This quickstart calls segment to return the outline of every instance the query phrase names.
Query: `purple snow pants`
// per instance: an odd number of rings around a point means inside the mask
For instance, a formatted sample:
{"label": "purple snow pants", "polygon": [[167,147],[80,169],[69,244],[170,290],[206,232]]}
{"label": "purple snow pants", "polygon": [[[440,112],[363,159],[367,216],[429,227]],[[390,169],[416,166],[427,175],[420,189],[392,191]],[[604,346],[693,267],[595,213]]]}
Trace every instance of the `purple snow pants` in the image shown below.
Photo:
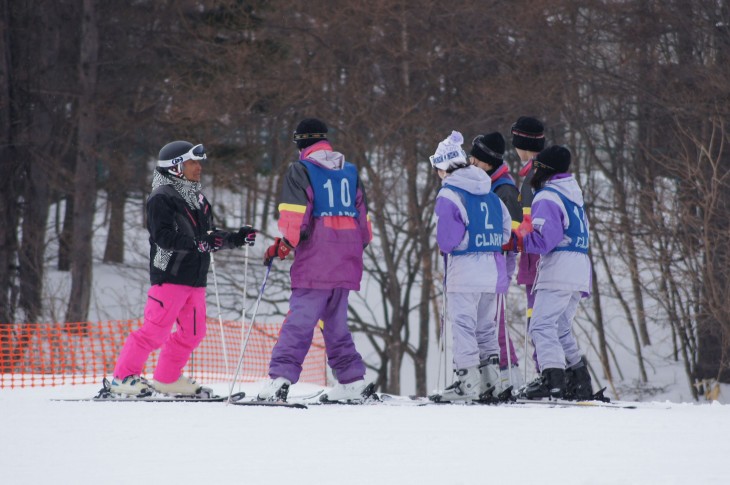
{"label": "purple snow pants", "polygon": [[274,347],[269,368],[269,375],[272,379],[283,377],[294,383],[298,381],[302,368],[302,364],[310,348],[315,328],[320,318],[324,323],[322,330],[325,343],[328,362],[336,379],[343,385],[362,379],[367,371],[360,355],[356,349],[347,322],[348,300],[349,290],[341,288],[323,289],[293,288],[290,300],[290,310],[284,322],[277,342]]}
{"label": "purple snow pants", "polygon": [[[144,312],[144,324],[137,330],[132,332],[127,338],[117,361],[114,372],[115,377],[122,378],[132,375],[140,375],[151,352],[163,346],[153,378],[160,383],[173,383],[179,378],[192,353],[204,338],[206,331],[206,288],[172,284],[153,285],[149,290],[147,302]],[[177,321],[177,330],[171,334],[171,329]]]}

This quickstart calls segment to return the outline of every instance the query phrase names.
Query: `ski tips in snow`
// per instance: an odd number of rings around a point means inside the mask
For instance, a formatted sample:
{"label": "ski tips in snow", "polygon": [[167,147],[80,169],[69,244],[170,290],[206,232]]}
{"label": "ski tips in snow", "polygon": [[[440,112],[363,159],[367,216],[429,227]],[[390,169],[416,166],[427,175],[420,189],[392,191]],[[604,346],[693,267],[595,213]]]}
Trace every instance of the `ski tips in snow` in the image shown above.
{"label": "ski tips in snow", "polygon": [[241,406],[251,406],[274,407],[284,408],[301,409],[308,409],[308,406],[304,404],[296,402],[290,402],[278,400],[273,401],[265,400],[260,400],[255,399],[251,400],[240,400],[233,402],[230,404]]}

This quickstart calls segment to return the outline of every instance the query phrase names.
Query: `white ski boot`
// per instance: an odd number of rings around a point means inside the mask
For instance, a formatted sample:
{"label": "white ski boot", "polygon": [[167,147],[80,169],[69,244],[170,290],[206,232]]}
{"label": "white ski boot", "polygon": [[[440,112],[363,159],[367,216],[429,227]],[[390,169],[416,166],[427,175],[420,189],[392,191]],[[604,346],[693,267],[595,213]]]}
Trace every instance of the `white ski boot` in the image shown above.
{"label": "white ski boot", "polygon": [[140,397],[152,395],[152,390],[150,387],[149,383],[138,375],[131,375],[124,378],[113,377],[108,390],[113,394],[124,396],[129,396]]}
{"label": "white ski boot", "polygon": [[259,392],[257,398],[259,400],[274,401],[286,401],[291,381],[283,377],[277,377],[277,378],[269,380],[264,387]]}
{"label": "white ski boot", "polygon": [[[514,390],[518,390],[523,387],[524,383],[523,378],[518,365],[513,365],[511,369],[506,369],[500,370],[502,385],[504,389],[511,385]],[[511,380],[509,379],[511,374]]]}
{"label": "white ski boot", "polygon": [[484,360],[479,368],[480,376],[480,386],[479,399],[486,399],[497,398],[499,395],[506,387],[502,381],[499,366],[499,357],[496,355],[490,355],[485,362]]}
{"label": "white ski boot", "polygon": [[361,379],[351,383],[345,384],[337,384],[329,391],[320,397],[321,402],[359,403],[363,402],[373,394],[373,387],[363,379]]}
{"label": "white ski boot", "polygon": [[443,392],[430,396],[429,399],[436,402],[446,402],[463,401],[468,402],[478,399],[481,385],[480,369],[476,366],[469,368],[456,370],[457,380],[450,386],[446,388]]}
{"label": "white ski boot", "polygon": [[[168,395],[179,396],[195,396],[208,397],[212,396],[212,390],[203,387],[194,380],[183,375],[181,375],[176,382],[168,383],[164,383],[154,380],[152,382],[152,386],[157,392]],[[209,396],[202,396],[207,393]]]}

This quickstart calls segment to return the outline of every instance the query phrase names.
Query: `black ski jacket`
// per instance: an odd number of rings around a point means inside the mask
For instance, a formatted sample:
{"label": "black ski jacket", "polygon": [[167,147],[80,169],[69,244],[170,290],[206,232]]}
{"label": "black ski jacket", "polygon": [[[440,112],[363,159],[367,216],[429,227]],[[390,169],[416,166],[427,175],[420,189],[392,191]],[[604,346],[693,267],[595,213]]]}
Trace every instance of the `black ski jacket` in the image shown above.
{"label": "black ski jacket", "polygon": [[[197,241],[209,231],[215,230],[211,206],[207,199],[200,194],[200,209],[192,210],[172,185],[162,185],[153,190],[147,201],[147,226],[150,236],[150,280],[152,285],[167,283],[206,288],[210,259],[210,253],[202,253],[197,250]],[[227,236],[224,247],[233,247]]]}

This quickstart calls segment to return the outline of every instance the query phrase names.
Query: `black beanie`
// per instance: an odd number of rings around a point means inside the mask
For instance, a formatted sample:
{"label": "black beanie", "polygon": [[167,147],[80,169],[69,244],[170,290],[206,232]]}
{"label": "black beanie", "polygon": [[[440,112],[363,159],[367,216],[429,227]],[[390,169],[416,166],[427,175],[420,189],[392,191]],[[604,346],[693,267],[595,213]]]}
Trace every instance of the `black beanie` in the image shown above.
{"label": "black beanie", "polygon": [[479,135],[474,138],[471,150],[470,155],[485,163],[488,163],[496,168],[502,165],[505,148],[505,141],[503,136],[498,132],[493,132],[483,135]]}
{"label": "black beanie", "polygon": [[516,148],[534,152],[539,152],[543,150],[545,144],[544,127],[542,123],[535,118],[522,116],[512,126],[511,130],[512,136],[512,145]]}
{"label": "black beanie", "polygon": [[571,162],[571,152],[567,147],[560,145],[553,145],[543,150],[537,155],[535,164],[536,168],[542,168],[541,165],[553,170],[557,173],[563,173],[568,172]]}
{"label": "black beanie", "polygon": [[297,145],[298,149],[302,150],[320,141],[327,139],[327,135],[328,129],[325,123],[320,120],[313,118],[308,118],[301,121],[294,132],[294,141]]}

